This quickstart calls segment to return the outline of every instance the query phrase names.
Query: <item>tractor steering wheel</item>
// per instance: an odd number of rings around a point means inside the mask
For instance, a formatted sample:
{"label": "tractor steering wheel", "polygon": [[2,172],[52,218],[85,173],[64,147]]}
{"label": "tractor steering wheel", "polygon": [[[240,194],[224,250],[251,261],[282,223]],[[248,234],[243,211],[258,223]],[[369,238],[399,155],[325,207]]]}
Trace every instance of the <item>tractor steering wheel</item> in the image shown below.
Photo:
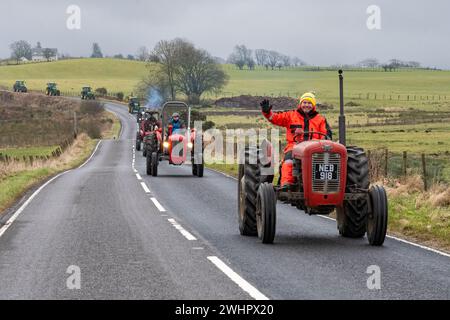
{"label": "tractor steering wheel", "polygon": [[305,131],[301,133],[299,133],[294,135],[294,141],[298,143],[303,141],[297,141],[298,137],[302,137],[305,134],[313,134],[311,135],[317,134],[321,135],[325,137],[325,140],[331,140],[331,139],[328,135],[321,132],[309,131]]}

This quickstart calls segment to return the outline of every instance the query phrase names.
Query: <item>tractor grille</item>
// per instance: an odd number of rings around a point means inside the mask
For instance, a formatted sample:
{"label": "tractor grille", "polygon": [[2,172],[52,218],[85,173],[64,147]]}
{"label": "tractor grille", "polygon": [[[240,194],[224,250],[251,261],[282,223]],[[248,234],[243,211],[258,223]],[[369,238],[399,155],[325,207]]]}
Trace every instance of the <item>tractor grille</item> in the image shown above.
{"label": "tractor grille", "polygon": [[175,152],[174,156],[183,157],[183,145],[182,147],[183,141],[174,140],[176,141],[172,141],[172,150],[177,150],[177,152]]}
{"label": "tractor grille", "polygon": [[[327,152],[323,153],[314,153],[312,156],[312,188],[313,192],[322,193],[326,194],[339,192],[340,184],[340,169],[341,161],[340,154],[336,153],[330,153]],[[316,169],[320,168],[324,168],[323,165],[326,165],[328,169],[333,165],[333,172],[329,173],[323,173],[325,179],[320,179],[321,173]]]}

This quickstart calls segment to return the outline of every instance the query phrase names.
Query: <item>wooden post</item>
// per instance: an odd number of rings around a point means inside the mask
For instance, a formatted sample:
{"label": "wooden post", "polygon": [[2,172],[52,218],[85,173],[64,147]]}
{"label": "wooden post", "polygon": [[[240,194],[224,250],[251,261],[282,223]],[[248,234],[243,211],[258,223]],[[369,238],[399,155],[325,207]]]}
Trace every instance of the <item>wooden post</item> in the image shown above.
{"label": "wooden post", "polygon": [[422,164],[423,176],[424,190],[426,191],[428,190],[427,181],[426,163],[425,154],[422,153]]}
{"label": "wooden post", "polygon": [[403,174],[406,179],[407,173],[407,151],[403,151]]}
{"label": "wooden post", "polygon": [[385,163],[384,174],[386,178],[388,175],[388,152],[389,154],[387,147],[385,150]]}

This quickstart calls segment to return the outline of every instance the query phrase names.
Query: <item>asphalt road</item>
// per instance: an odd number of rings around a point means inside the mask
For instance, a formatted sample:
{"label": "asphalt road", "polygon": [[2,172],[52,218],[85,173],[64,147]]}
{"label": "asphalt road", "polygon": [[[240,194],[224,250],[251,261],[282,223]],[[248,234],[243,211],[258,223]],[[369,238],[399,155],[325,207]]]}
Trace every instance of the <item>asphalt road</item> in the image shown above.
{"label": "asphalt road", "polygon": [[[237,182],[233,179],[207,169],[203,178],[193,177],[189,166],[170,166],[166,163],[160,163],[158,178],[145,175],[145,162],[141,152],[133,152],[136,123],[123,106],[108,104],[107,108],[117,113],[124,125],[120,139],[100,142],[96,152],[86,165],[57,177],[41,190],[0,237],[0,299],[272,299],[450,299],[450,257],[392,239],[387,239],[383,247],[370,247],[365,239],[346,239],[339,236],[334,221],[318,216],[308,216],[288,205],[278,204],[277,234],[274,245],[262,245],[257,238],[239,236],[237,222]],[[371,266],[380,267],[380,289],[369,289],[367,283]],[[0,221],[5,223],[22,204],[22,200]]]}

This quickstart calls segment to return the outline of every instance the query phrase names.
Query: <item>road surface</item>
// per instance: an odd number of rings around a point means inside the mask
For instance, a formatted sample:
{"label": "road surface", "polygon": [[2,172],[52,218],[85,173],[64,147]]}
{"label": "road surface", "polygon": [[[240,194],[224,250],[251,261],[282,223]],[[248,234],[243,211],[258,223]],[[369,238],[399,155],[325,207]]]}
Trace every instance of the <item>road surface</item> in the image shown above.
{"label": "road surface", "polygon": [[[237,182],[231,178],[207,169],[203,178],[193,177],[189,166],[174,167],[161,162],[157,178],[145,175],[145,160],[141,153],[133,150],[136,126],[135,119],[128,114],[125,107],[108,103],[107,108],[117,114],[123,123],[120,139],[102,141],[93,156],[84,166],[59,176],[44,187],[23,207],[25,199],[0,220],[3,224],[13,217],[14,221],[1,229],[0,234],[0,299],[450,299],[450,257],[389,238],[383,247],[370,247],[365,239],[346,239],[338,235],[335,221],[319,216],[309,216],[285,204],[278,204],[277,234],[273,245],[263,245],[254,237],[239,236],[237,221]],[[20,208],[20,214],[13,215]]]}

